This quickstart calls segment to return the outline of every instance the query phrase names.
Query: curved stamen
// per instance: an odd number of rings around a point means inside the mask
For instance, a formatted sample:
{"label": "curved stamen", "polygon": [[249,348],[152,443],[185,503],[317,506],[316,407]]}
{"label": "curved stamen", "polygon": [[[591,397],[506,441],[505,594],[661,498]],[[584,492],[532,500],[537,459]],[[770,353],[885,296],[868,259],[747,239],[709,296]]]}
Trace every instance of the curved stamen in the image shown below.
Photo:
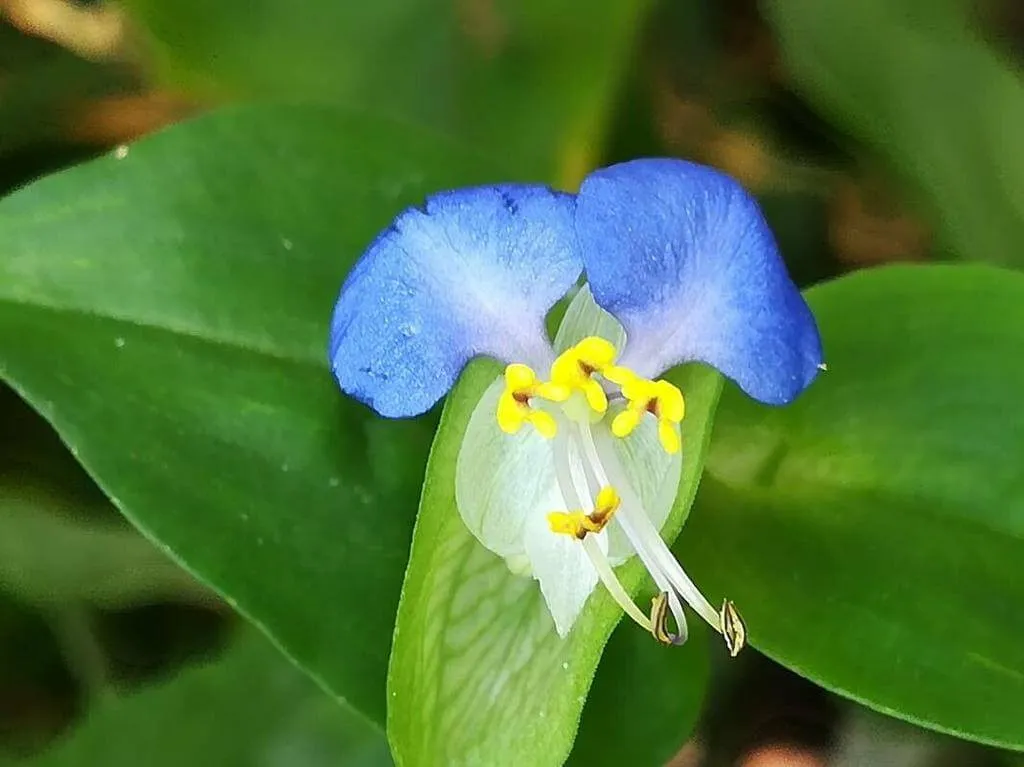
{"label": "curved stamen", "polygon": [[[672,644],[679,645],[684,644],[688,636],[687,624],[682,605],[670,581],[652,558],[648,549],[634,547],[644,566],[654,581],[660,593],[666,595],[666,602],[671,611],[678,630],[671,634],[667,631],[664,613],[659,616],[655,614],[664,605],[652,604],[651,621],[655,628],[661,627],[660,634],[669,638]],[[608,484],[608,479],[604,472],[595,451],[587,449],[588,441],[583,434],[574,434],[579,444],[584,459],[582,464],[588,483],[592,489]],[[636,537],[636,533],[628,521],[617,515],[616,519],[631,542]],[[664,641],[657,631],[651,630],[659,641]],[[625,481],[624,475],[621,479]]]}
{"label": "curved stamen", "polygon": [[622,498],[622,505],[617,518],[644,564],[657,581],[657,573],[661,573],[672,586],[669,595],[677,594],[693,607],[703,619],[724,637],[731,655],[735,656],[744,645],[746,632],[745,627],[734,605],[727,600],[720,613],[714,609],[675,559],[643,509],[641,501],[628,481],[614,453],[614,448],[603,440],[597,441],[587,424],[580,424],[578,432],[586,462],[594,468],[599,482],[615,483]]}
{"label": "curved stamen", "polygon": [[[655,633],[656,628],[630,597],[621,583],[597,540],[591,535],[587,535],[588,530],[581,526],[579,530],[568,531],[578,538],[600,579],[611,596],[633,620],[646,630]],[[583,498],[590,497],[585,476],[579,477],[581,466],[574,467],[569,451],[570,443],[563,435],[555,439],[553,446],[556,480],[563,499],[570,508],[584,508]],[[611,489],[606,487],[595,494],[599,501],[609,503],[614,495],[614,506],[609,510],[595,507],[586,518],[592,523],[602,528],[619,507],[618,494],[606,492]]]}
{"label": "curved stamen", "polygon": [[[677,631],[674,633],[668,630],[668,614],[670,607],[675,617],[678,601],[673,592],[662,591],[652,601],[651,613],[652,633],[658,641],[668,645],[680,645],[686,642],[687,636],[687,628],[685,623],[680,624],[677,619]],[[681,615],[681,605],[678,611]]]}
{"label": "curved stamen", "polygon": [[653,633],[651,621],[640,610],[630,597],[615,574],[607,558],[601,550],[596,540],[589,536],[582,540],[583,547],[603,584],[613,598],[633,620],[646,630]]}

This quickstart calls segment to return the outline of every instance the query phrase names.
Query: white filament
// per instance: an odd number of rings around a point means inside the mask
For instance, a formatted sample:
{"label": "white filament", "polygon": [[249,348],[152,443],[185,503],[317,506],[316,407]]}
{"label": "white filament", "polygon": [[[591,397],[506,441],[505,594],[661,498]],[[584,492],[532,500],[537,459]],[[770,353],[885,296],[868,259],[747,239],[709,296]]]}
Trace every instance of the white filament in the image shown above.
{"label": "white filament", "polygon": [[[553,448],[556,479],[568,511],[579,509],[589,513],[593,511],[593,503],[584,501],[596,496],[596,492],[588,492],[585,476],[580,476],[581,471],[586,471],[579,461],[575,466],[570,455],[570,441],[561,436],[556,436]],[[625,590],[594,535],[587,535],[582,541],[583,548],[603,584],[610,594],[629,616],[646,630],[651,631],[651,622],[636,605]]]}
{"label": "white filament", "polygon": [[[639,496],[633,489],[619,463],[613,447],[606,440],[596,441],[588,424],[581,424],[578,433],[586,463],[592,467],[599,482],[614,486],[623,501],[616,517],[637,553],[660,588],[669,593],[669,603],[681,631],[685,632],[685,619],[675,594],[681,597],[715,630],[722,632],[718,614],[678,563],[645,512]],[[663,586],[667,582],[671,588]]]}

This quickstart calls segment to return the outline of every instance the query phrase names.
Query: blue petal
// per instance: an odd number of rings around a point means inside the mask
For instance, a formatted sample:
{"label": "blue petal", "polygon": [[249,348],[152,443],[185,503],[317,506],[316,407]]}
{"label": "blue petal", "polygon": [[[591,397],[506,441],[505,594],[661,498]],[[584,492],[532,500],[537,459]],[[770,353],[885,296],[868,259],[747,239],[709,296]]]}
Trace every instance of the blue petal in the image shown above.
{"label": "blue petal", "polygon": [[734,180],[711,168],[678,160],[652,159],[625,163],[595,172],[584,181],[577,200],[576,224],[589,286],[598,304],[621,321],[627,331],[627,344],[621,362],[649,378],[684,361],[702,361],[735,381],[749,396],[769,404],[787,404],[814,379],[821,361],[820,338],[811,312],[788,275],[772,235],[754,199]]}
{"label": "blue petal", "polygon": [[428,197],[424,209],[406,209],[370,246],[343,285],[333,316],[329,345],[329,362],[342,389],[387,417],[406,417],[420,414],[435,404],[452,386],[466,363],[477,354],[546,368],[552,356],[544,327],[545,313],[574,285],[582,269],[573,226],[574,197],[539,186],[506,185],[455,190]]}

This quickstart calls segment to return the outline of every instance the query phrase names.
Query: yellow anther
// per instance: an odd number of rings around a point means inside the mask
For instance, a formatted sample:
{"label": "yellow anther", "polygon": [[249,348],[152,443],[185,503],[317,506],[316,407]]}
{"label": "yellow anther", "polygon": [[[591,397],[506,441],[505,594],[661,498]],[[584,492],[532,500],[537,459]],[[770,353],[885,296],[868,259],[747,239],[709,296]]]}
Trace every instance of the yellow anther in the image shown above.
{"label": "yellow anther", "polygon": [[616,365],[610,365],[602,371],[602,375],[608,380],[622,387],[639,378],[633,371],[628,368]]}
{"label": "yellow anther", "polygon": [[590,336],[582,340],[573,348],[578,359],[592,369],[600,372],[612,365],[617,355],[617,351],[612,343],[603,338],[595,336]]}
{"label": "yellow anther", "polygon": [[557,434],[557,424],[555,418],[550,414],[541,410],[530,410],[526,416],[526,420],[546,439],[551,439]]}
{"label": "yellow anther", "polygon": [[520,391],[531,390],[538,382],[535,372],[529,366],[518,363],[513,363],[506,367],[504,375],[507,391]]}
{"label": "yellow anther", "polygon": [[652,381],[636,376],[625,369],[620,369],[614,373],[621,382],[622,395],[628,400],[627,407],[614,418],[611,426],[613,434],[619,437],[626,437],[636,429],[644,413],[650,412],[657,418],[659,440],[664,450],[671,455],[678,452],[681,446],[676,427],[682,420],[685,410],[684,398],[678,388],[664,380]]}
{"label": "yellow anther", "polygon": [[599,532],[609,521],[618,509],[621,503],[621,498],[613,486],[604,486],[598,493],[595,503],[595,508],[588,517],[598,528],[593,532]]}
{"label": "yellow anther", "polygon": [[666,453],[673,455],[681,450],[681,440],[674,424],[667,420],[663,420],[659,419],[658,428],[658,433],[659,441]]}
{"label": "yellow anther", "polygon": [[620,496],[612,486],[605,486],[598,493],[593,511],[587,515],[583,511],[552,512],[547,515],[549,526],[552,532],[569,535],[583,540],[588,533],[598,533],[602,531],[617,511],[621,502]]}
{"label": "yellow anther", "polygon": [[533,370],[526,365],[515,363],[507,366],[505,370],[505,389],[499,399],[496,415],[499,426],[507,434],[516,434],[526,422],[532,424],[541,435],[549,439],[555,436],[557,429],[556,421],[551,414],[531,407],[530,400],[535,397],[557,402],[565,401],[571,395],[569,388],[561,385],[540,381]]}
{"label": "yellow anther", "polygon": [[552,512],[546,515],[551,532],[573,536],[580,540],[585,538],[592,524],[588,516],[581,511],[574,511],[570,512]]}
{"label": "yellow anther", "polygon": [[638,425],[645,410],[645,407],[635,407],[631,402],[630,405],[613,419],[611,427],[613,434],[620,438],[624,438],[633,432]]}
{"label": "yellow anther", "polygon": [[592,336],[584,339],[574,346],[564,352],[556,359],[551,368],[551,380],[553,384],[563,386],[568,390],[582,392],[592,410],[601,414],[605,413],[608,405],[607,396],[601,384],[592,377],[594,373],[602,373],[611,368],[617,353],[613,344],[603,338]]}
{"label": "yellow anther", "polygon": [[681,423],[685,413],[685,404],[683,396],[678,388],[664,380],[657,380],[655,384],[655,398],[657,402],[658,413],[659,417],[673,423]]}

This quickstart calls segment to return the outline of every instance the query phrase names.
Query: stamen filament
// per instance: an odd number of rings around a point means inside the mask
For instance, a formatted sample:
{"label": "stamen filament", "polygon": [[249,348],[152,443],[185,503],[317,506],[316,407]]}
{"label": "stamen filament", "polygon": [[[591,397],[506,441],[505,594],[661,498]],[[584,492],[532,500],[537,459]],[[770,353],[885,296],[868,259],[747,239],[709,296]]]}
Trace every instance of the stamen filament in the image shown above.
{"label": "stamen filament", "polygon": [[588,536],[581,541],[585,552],[593,565],[601,581],[610,595],[634,621],[646,630],[653,633],[651,621],[640,610],[628,595],[596,540],[592,536]]}
{"label": "stamen filament", "polygon": [[[612,597],[633,620],[646,630],[657,636],[650,620],[631,599],[615,573],[596,538],[592,535],[585,535],[579,540],[605,588]],[[587,489],[587,476],[579,477],[569,454],[570,441],[564,436],[559,435],[555,440],[553,447],[556,480],[563,499],[569,508],[584,508],[582,498],[591,496]],[[603,488],[593,494],[599,499],[610,494]],[[663,628],[663,623],[655,626]]]}
{"label": "stamen filament", "polygon": [[[645,548],[633,546],[645,568],[651,576],[660,592],[667,595],[667,602],[677,625],[677,633],[671,636],[671,643],[678,645],[684,644],[688,636],[687,621],[681,604],[671,583],[656,562],[652,560],[650,552]],[[587,481],[592,489],[607,486],[608,480],[595,451],[589,428],[586,426],[586,431],[577,435],[577,440],[580,444],[584,458],[582,465]],[[632,542],[638,537],[629,522],[617,515],[616,518],[624,530],[628,539]],[[656,620],[652,608],[652,623],[664,633],[664,615],[660,620]],[[665,641],[657,632],[652,632],[659,641]]]}
{"label": "stamen filament", "polygon": [[[685,620],[676,596],[680,596],[694,608],[709,625],[722,634],[731,656],[735,656],[745,644],[747,629],[731,601],[725,600],[720,612],[714,609],[685,572],[668,548],[643,508],[642,503],[619,465],[613,446],[604,440],[596,441],[588,424],[578,424],[576,433],[585,458],[584,465],[592,471],[597,484],[614,484],[622,497],[617,519],[648,571],[666,594],[680,627],[680,633],[684,634]],[[651,615],[655,626],[664,628],[664,606],[656,603]],[[672,588],[667,589],[661,586],[662,579],[667,579]],[[661,621],[657,615],[660,607]]]}

